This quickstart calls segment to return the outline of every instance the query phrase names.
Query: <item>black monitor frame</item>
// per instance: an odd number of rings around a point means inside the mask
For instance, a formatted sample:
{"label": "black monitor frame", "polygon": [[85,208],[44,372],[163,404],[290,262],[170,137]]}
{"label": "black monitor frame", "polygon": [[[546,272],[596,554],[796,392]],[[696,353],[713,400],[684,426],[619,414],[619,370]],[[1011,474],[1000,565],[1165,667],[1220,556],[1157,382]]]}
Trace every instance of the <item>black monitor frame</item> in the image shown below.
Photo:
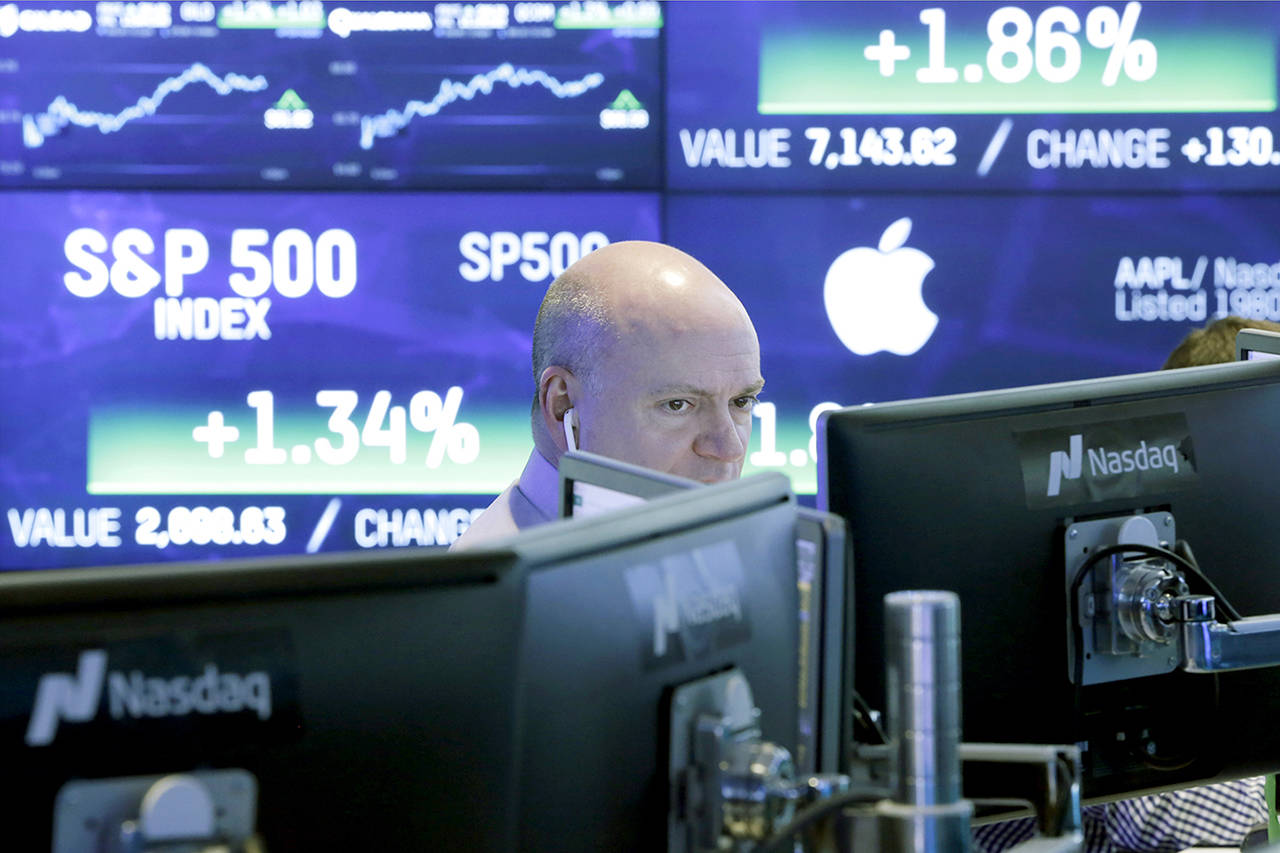
{"label": "black monitor frame", "polygon": [[533,850],[666,849],[671,805],[679,795],[667,778],[673,691],[691,682],[737,666],[753,690],[763,737],[794,751],[797,731],[797,592],[794,541],[796,501],[786,477],[772,473],[668,494],[614,513],[559,521],[529,530],[509,541],[527,575],[522,695],[523,719],[521,849]]}
{"label": "black monitor frame", "polygon": [[[800,715],[796,762],[799,772],[844,772],[847,768],[847,747],[850,735],[851,697],[846,688],[852,681],[852,656],[846,653],[851,637],[852,592],[846,581],[851,569],[844,522],[839,516],[797,505],[796,536],[798,585],[800,592]],[[675,491],[703,487],[702,483],[587,452],[571,450],[559,460],[561,517],[579,517],[585,495],[600,493],[607,503],[634,505]]]}
{"label": "black monitor frame", "polygon": [[[1210,675],[1181,672],[1075,688],[1068,669],[1068,604],[1064,587],[1065,535],[1072,522],[1143,511],[1169,512],[1176,521],[1177,538],[1189,541],[1203,569],[1237,605],[1247,601],[1250,614],[1280,612],[1280,587],[1272,580],[1279,547],[1267,509],[1280,503],[1274,424],[1280,408],[1280,362],[1245,362],[872,405],[826,413],[819,422],[819,506],[842,515],[849,523],[854,559],[856,688],[874,707],[885,707],[882,596],[897,589],[951,589],[962,597],[963,738],[974,741],[1081,744],[1084,748],[1084,796],[1091,801],[1276,770],[1280,763],[1280,739],[1262,709],[1280,703],[1280,675],[1274,668]],[[1128,497],[1105,489],[1060,503],[1032,501],[1032,478],[1043,497],[1052,465],[1049,453],[1019,447],[1020,438],[1039,432],[1085,432],[1092,426],[1181,416],[1189,426],[1199,481],[1147,489]],[[1067,452],[1066,436],[1051,438],[1049,447]]]}
{"label": "black monitor frame", "polygon": [[[0,752],[7,770],[22,781],[4,797],[9,841],[22,849],[50,849],[58,791],[72,780],[102,780],[233,768],[248,771],[256,782],[256,831],[267,849],[345,848],[510,850],[515,845],[518,809],[518,646],[525,590],[510,550],[452,554],[434,548],[396,551],[3,573],[0,580]],[[77,710],[67,694],[49,698],[56,713],[35,725],[43,683],[51,679],[87,696],[91,704]],[[176,700],[179,679],[184,690],[211,674],[220,696],[202,709],[194,698]],[[257,678],[258,703],[226,691]],[[106,662],[92,678],[83,667],[86,652]]]}

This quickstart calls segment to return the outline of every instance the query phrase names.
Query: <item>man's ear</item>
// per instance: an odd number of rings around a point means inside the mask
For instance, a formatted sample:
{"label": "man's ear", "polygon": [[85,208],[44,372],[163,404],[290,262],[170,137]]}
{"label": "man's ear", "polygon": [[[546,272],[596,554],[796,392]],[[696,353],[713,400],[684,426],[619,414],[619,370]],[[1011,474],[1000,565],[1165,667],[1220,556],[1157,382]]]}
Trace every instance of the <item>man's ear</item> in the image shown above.
{"label": "man's ear", "polygon": [[539,385],[539,403],[546,431],[561,454],[568,449],[565,433],[564,419],[567,411],[573,409],[581,387],[578,379],[569,369],[562,366],[553,365],[546,368],[541,375]]}

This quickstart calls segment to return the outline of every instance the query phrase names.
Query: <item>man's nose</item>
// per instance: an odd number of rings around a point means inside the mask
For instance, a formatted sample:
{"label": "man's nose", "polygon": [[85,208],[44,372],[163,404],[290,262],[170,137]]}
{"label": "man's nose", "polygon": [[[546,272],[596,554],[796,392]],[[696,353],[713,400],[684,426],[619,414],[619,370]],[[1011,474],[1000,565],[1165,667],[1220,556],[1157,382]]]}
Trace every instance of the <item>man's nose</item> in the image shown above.
{"label": "man's nose", "polygon": [[730,413],[726,411],[714,414],[704,425],[694,444],[694,450],[699,456],[725,462],[736,462],[744,459],[746,448],[746,440],[739,431],[739,427]]}

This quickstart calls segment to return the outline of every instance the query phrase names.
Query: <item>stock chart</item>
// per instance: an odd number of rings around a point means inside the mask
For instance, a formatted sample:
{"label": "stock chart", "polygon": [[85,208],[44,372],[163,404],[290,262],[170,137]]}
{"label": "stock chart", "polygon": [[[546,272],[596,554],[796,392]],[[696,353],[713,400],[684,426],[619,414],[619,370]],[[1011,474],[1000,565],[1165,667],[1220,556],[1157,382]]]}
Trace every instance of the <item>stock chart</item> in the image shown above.
{"label": "stock chart", "polygon": [[0,8],[0,186],[374,188],[655,187],[658,181],[660,11],[656,3],[591,6],[550,3],[397,3],[383,8],[304,1],[248,2],[97,2],[54,8],[31,3]]}

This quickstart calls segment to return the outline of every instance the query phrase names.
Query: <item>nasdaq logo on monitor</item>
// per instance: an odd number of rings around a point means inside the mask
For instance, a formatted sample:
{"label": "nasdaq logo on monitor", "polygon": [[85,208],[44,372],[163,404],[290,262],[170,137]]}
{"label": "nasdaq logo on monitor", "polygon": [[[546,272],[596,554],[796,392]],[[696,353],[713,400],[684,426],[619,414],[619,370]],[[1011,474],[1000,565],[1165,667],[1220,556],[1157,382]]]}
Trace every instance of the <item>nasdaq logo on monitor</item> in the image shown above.
{"label": "nasdaq logo on monitor", "polygon": [[265,744],[297,739],[303,729],[291,637],[284,630],[270,630],[188,636],[156,635],[101,643],[69,653],[66,648],[42,647],[11,649],[0,655],[0,665],[7,673],[9,689],[0,693],[0,742],[15,742],[19,737],[29,747],[75,751],[103,743],[168,743],[179,749],[196,739]]}
{"label": "nasdaq logo on monitor", "polygon": [[1027,506],[1034,508],[1089,503],[1113,499],[1130,499],[1184,488],[1197,482],[1197,466],[1192,440],[1185,416],[1178,414],[1157,417],[1079,425],[1073,428],[1021,432],[1014,435],[1021,461]]}
{"label": "nasdaq logo on monitor", "polygon": [[1061,482],[1064,477],[1074,480],[1080,478],[1082,467],[1082,435],[1078,433],[1070,436],[1070,448],[1068,452],[1058,451],[1051,452],[1049,461],[1050,467],[1046,496],[1055,497],[1060,494]]}
{"label": "nasdaq logo on monitor", "polygon": [[214,663],[207,663],[199,674],[160,678],[146,675],[138,670],[106,673],[107,653],[103,650],[81,651],[75,677],[65,673],[47,673],[41,677],[25,739],[29,746],[49,745],[54,740],[60,720],[76,723],[88,722],[98,714],[105,680],[108,686],[108,709],[112,719],[178,717],[194,714],[232,713],[251,710],[262,720],[271,718],[271,678],[264,670],[241,674],[220,671]]}
{"label": "nasdaq logo on monitor", "polygon": [[746,641],[751,635],[741,558],[734,542],[727,541],[666,557],[656,562],[637,565],[627,571],[626,581],[637,619],[643,667],[647,669],[698,659],[710,653]]}
{"label": "nasdaq logo on monitor", "polygon": [[100,702],[108,655],[102,650],[91,650],[80,653],[76,676],[65,673],[48,673],[41,677],[24,741],[30,746],[42,746],[53,742],[60,719],[69,722],[86,722],[95,716]]}

